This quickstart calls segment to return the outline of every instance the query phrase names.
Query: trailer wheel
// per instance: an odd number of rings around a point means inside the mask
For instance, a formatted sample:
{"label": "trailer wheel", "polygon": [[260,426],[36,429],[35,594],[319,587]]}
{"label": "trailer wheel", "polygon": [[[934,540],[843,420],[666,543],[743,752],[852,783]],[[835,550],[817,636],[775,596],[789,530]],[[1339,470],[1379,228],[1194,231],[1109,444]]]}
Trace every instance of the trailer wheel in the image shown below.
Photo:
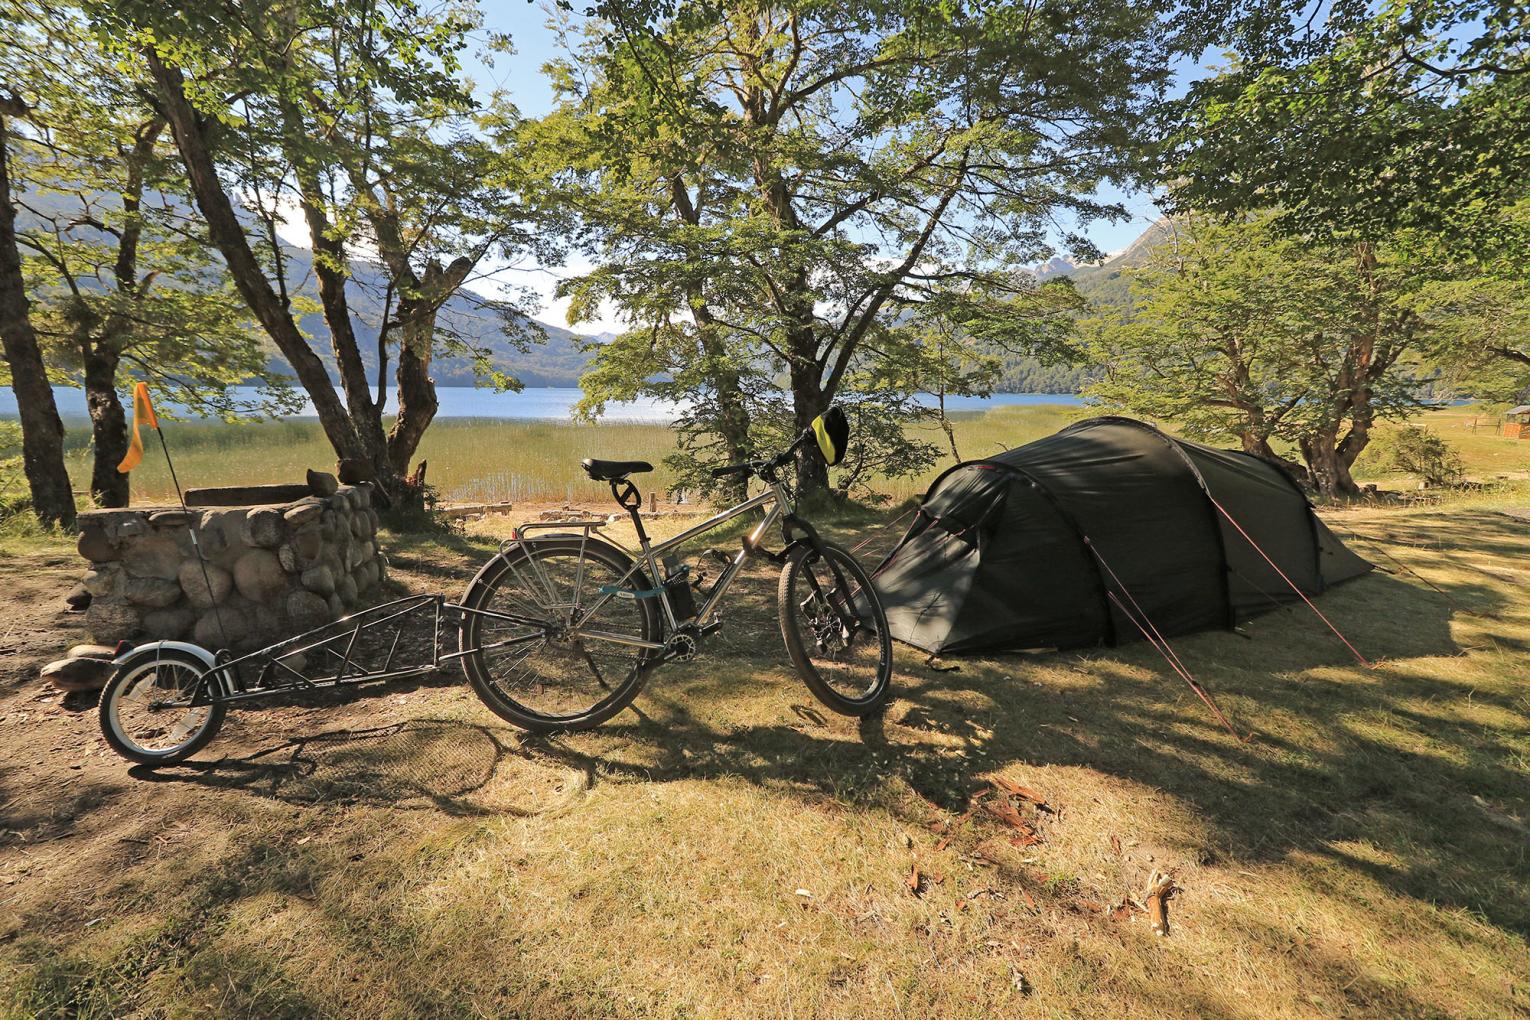
{"label": "trailer wheel", "polygon": [[226,706],[219,702],[196,706],[187,704],[200,687],[208,668],[200,658],[180,650],[160,649],[124,662],[103,690],[100,703],[101,730],[109,745],[125,758],[147,765],[166,765],[185,760],[206,745],[218,733],[225,716]]}

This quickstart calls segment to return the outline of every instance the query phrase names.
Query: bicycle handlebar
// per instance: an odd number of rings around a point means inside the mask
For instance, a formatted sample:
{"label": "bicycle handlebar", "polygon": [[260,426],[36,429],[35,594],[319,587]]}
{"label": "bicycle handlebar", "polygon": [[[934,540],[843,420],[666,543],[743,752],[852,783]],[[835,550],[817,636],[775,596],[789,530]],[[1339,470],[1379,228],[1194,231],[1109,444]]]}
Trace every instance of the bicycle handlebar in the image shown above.
{"label": "bicycle handlebar", "polygon": [[711,478],[717,479],[740,474],[752,474],[755,468],[751,463],[745,462],[713,469],[711,472]]}
{"label": "bicycle handlebar", "polygon": [[754,460],[728,465],[711,470],[711,477],[718,479],[735,475],[753,475],[765,472],[771,472],[787,463],[804,443],[813,439],[812,429],[805,429],[792,443],[787,449],[769,460]]}

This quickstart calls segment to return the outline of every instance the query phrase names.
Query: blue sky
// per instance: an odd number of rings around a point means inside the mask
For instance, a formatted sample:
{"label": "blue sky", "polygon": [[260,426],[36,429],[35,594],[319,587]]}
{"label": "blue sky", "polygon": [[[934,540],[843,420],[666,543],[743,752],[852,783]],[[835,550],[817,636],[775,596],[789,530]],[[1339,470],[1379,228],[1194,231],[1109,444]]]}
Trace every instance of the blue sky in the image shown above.
{"label": "blue sky", "polygon": [[[552,99],[551,89],[541,69],[546,62],[560,54],[557,37],[547,5],[519,0],[486,0],[481,4],[485,19],[485,31],[505,33],[512,38],[516,51],[514,55],[495,54],[492,67],[467,54],[467,71],[481,90],[504,89],[524,115],[537,116],[549,111]],[[1120,223],[1094,222],[1081,231],[1106,253],[1123,250],[1159,215],[1149,195],[1105,189],[1098,194],[1103,199],[1123,202],[1133,215]],[[551,301],[552,286],[558,276],[576,273],[586,267],[580,264],[550,269],[530,266],[501,273],[503,283],[535,288],[544,295],[544,304],[537,316],[548,322],[565,325],[565,303]],[[609,318],[579,326],[581,333],[620,329],[620,325]],[[1194,75],[1197,69],[1186,65],[1182,77]]]}

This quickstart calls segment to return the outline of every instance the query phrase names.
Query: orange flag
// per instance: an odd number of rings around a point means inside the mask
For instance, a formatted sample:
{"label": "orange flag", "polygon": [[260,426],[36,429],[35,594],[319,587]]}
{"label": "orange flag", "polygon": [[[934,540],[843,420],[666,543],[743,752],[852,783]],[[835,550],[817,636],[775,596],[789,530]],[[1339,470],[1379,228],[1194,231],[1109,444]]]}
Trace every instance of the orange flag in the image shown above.
{"label": "orange flag", "polygon": [[140,382],[134,387],[133,402],[133,421],[131,431],[129,449],[117,469],[119,473],[127,474],[142,461],[144,450],[140,429],[143,424],[157,430],[159,426],[146,383]]}

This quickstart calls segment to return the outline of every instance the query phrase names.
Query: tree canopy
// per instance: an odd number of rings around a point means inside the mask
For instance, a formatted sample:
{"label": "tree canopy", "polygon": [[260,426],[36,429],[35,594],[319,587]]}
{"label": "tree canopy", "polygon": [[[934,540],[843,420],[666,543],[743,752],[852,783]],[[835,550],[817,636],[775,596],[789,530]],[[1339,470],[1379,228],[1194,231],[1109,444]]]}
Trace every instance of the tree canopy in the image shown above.
{"label": "tree canopy", "polygon": [[291,404],[277,379],[267,402],[247,407],[228,397],[228,386],[262,374],[267,360],[250,318],[197,220],[163,119],[148,101],[143,82],[121,75],[77,16],[43,5],[32,5],[28,17],[0,42],[0,62],[26,71],[29,109],[11,138],[14,201],[21,216],[17,237],[32,301],[31,318],[57,381],[83,387],[91,419],[94,466],[89,489],[98,506],[126,506],[129,480],[115,470],[127,448],[127,425],[118,392],[129,388],[126,373],[197,412],[229,415]]}
{"label": "tree canopy", "polygon": [[[541,241],[520,213],[503,142],[519,115],[502,95],[481,109],[462,74],[459,55],[479,17],[473,4],[454,2],[423,9],[411,3],[329,0],[164,5],[125,0],[90,4],[99,32],[151,80],[202,215],[241,295],[299,377],[339,457],[366,465],[386,490],[399,494],[420,439],[438,408],[429,366],[438,337],[437,311],[489,254],[512,260]],[[313,266],[340,392],[330,383],[324,361],[302,333],[277,231],[284,209],[299,208],[314,256]],[[347,290],[352,258],[374,258],[386,275],[375,390],[365,371]],[[398,415],[390,429],[383,423],[389,353],[394,352]]]}
{"label": "tree canopy", "polygon": [[1226,223],[1204,216],[1180,218],[1140,268],[1130,271],[1131,303],[1123,312],[1097,320],[1084,331],[1084,357],[1105,367],[1105,377],[1086,392],[1136,414],[1176,422],[1198,439],[1237,438],[1245,451],[1280,463],[1285,461],[1272,444],[1281,440],[1299,450],[1305,465],[1288,465],[1325,496],[1355,492],[1351,469],[1378,421],[1406,416],[1417,408],[1422,379],[1417,369],[1429,342],[1429,325],[1420,313],[1419,294],[1434,270],[1404,245],[1344,244],[1286,237],[1269,213]]}
{"label": "tree canopy", "polygon": [[[1082,222],[1115,211],[1091,196],[1102,181],[1126,180],[1136,167],[1137,143],[1168,78],[1166,10],[1152,5],[1100,2],[1079,11],[1069,4],[681,4],[652,21],[610,12],[554,71],[559,107],[530,137],[550,184],[588,233],[595,270],[568,283],[576,317],[609,301],[634,328],[601,350],[587,383],[591,405],[643,391],[688,397],[687,448],[718,461],[748,454],[756,419],[776,405],[765,399],[779,380],[790,395],[790,428],[800,428],[858,383],[890,377],[875,368],[899,323],[938,307],[989,343],[1023,345],[1072,304],[1064,285],[1048,291],[1021,267],[1052,253],[1056,222]],[[821,466],[807,457],[798,466],[807,492],[826,486]],[[1078,233],[1065,232],[1075,255],[1098,256]]]}
{"label": "tree canopy", "polygon": [[1276,8],[1273,21],[1236,37],[1230,67],[1191,87],[1167,150],[1166,173],[1174,182],[1173,195],[1180,208],[1236,213],[1255,208],[1280,209],[1280,222],[1295,233],[1339,233],[1375,239],[1408,228],[1439,238],[1457,255],[1489,263],[1510,257],[1522,273],[1530,246],[1526,221],[1505,214],[1530,194],[1524,174],[1530,153],[1530,21],[1522,5],[1491,0],[1395,0],[1384,4],[1305,4],[1296,9]]}

